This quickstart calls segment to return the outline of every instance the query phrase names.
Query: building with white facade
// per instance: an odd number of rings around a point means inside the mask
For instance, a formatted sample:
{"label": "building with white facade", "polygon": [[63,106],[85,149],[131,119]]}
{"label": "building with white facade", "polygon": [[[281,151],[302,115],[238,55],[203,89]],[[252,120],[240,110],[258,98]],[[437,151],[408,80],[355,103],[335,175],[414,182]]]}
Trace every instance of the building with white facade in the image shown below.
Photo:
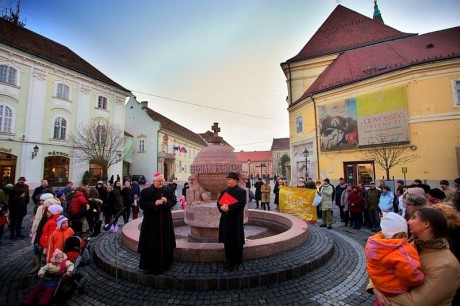
{"label": "building with white facade", "polygon": [[[45,177],[52,186],[63,186],[68,179],[78,184],[81,180],[84,172],[88,170],[93,173],[97,173],[97,169],[88,162],[80,161],[72,157],[73,148],[68,144],[69,134],[81,124],[87,124],[93,119],[102,119],[124,125],[125,101],[131,92],[113,81],[90,64],[66,47],[27,29],[0,18],[0,174],[2,178],[0,184],[13,183],[21,176],[26,177],[31,188],[37,186]],[[108,175],[122,174],[122,162],[110,167]]]}
{"label": "building with white facade", "polygon": [[148,183],[152,182],[154,172],[162,172],[167,180],[174,178],[181,182],[186,182],[191,173],[191,166],[197,153],[208,145],[202,137],[162,115],[149,108],[147,100],[139,103],[133,95],[129,100],[126,106],[125,121],[125,131],[132,135],[134,152],[130,169],[130,174],[144,175]]}

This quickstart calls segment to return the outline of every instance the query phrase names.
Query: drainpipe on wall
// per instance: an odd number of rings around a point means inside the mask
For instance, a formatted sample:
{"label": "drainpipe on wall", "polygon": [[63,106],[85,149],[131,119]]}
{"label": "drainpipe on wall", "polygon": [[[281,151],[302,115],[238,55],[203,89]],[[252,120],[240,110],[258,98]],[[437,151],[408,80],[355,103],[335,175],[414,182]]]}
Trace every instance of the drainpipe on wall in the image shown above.
{"label": "drainpipe on wall", "polygon": [[292,103],[292,89],[291,72],[290,63],[288,63],[289,79],[289,105],[293,104]]}
{"label": "drainpipe on wall", "polygon": [[317,175],[318,175],[317,179],[319,179],[320,174],[319,159],[319,145],[318,141],[317,124],[317,110],[316,103],[312,94],[310,97],[314,105],[314,117],[315,135],[316,149],[317,167]]}

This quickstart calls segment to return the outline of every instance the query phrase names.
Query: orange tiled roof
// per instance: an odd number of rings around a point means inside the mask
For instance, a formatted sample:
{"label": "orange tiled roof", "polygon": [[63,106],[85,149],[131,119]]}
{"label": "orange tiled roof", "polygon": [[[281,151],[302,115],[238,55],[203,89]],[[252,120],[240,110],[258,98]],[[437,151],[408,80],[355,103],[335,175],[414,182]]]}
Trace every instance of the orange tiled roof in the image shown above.
{"label": "orange tiled roof", "polygon": [[109,78],[97,69],[68,48],[56,42],[20,26],[14,24],[0,17],[0,43],[7,45],[22,51],[69,69],[105,83],[113,86],[124,91],[129,91]]}
{"label": "orange tiled roof", "polygon": [[417,34],[404,33],[390,27],[382,23],[367,17],[349,9],[339,4],[298,54],[286,62],[296,62],[311,58],[329,54],[334,54],[360,47],[411,36]]}
{"label": "orange tiled roof", "polygon": [[235,152],[236,156],[237,156],[238,160],[244,163],[248,161],[249,158],[252,162],[261,162],[272,161],[272,152],[270,151],[260,151],[246,152],[242,151],[244,152]]}
{"label": "orange tiled roof", "polygon": [[408,37],[404,39],[387,42],[381,44],[364,47],[342,53],[333,63],[331,63],[328,67],[314,82],[297,102],[304,99],[310,95],[326,91],[338,87],[398,70],[406,69],[413,66],[460,57],[460,27],[456,27],[421,35]]}

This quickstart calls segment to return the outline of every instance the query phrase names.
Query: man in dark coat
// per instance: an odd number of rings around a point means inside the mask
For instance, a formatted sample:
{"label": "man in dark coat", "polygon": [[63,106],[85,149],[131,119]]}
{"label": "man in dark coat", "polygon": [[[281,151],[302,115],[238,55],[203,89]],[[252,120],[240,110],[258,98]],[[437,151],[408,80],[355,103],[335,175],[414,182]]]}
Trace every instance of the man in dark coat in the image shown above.
{"label": "man in dark coat", "polygon": [[[227,176],[227,188],[222,191],[217,202],[217,206],[221,214],[219,226],[219,242],[224,244],[225,254],[228,264],[229,271],[232,271],[235,267],[238,268],[242,263],[242,259],[243,245],[245,244],[244,225],[244,210],[246,203],[246,190],[242,188],[238,185],[239,177],[237,173],[231,172]],[[225,197],[232,199],[226,205]]]}
{"label": "man in dark coat", "polygon": [[176,203],[173,196],[173,191],[168,187],[164,185],[164,177],[159,173],[155,173],[152,186],[141,191],[139,205],[144,213],[144,217],[141,227],[138,248],[138,252],[140,256],[139,268],[149,273],[157,274],[161,274],[169,268],[173,261],[173,252],[176,246],[171,209]]}
{"label": "man in dark coat", "polygon": [[125,209],[123,216],[124,224],[128,223],[129,221],[130,214],[131,210],[131,207],[134,202],[134,194],[132,188],[131,190],[131,185],[129,181],[125,181],[124,186],[124,187],[121,191],[122,199],[123,197],[123,205]]}
{"label": "man in dark coat", "polygon": [[262,193],[261,192],[261,188],[263,184],[262,179],[260,176],[255,184],[254,182],[255,192],[256,207],[258,210],[259,206],[259,202],[261,201],[261,197]]}

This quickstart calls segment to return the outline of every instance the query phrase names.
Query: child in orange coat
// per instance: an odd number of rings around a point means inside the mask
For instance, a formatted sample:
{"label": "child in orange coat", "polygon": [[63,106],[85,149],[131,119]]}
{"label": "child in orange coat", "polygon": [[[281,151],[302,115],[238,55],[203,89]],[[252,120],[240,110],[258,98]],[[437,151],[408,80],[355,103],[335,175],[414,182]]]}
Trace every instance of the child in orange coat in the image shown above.
{"label": "child in orange coat", "polygon": [[49,244],[47,252],[47,262],[49,262],[53,253],[57,249],[64,250],[64,244],[66,239],[74,235],[74,231],[69,226],[68,220],[65,216],[61,215],[56,220],[57,226],[55,230],[51,235],[49,240]]}
{"label": "child in orange coat", "polygon": [[[423,283],[425,279],[424,275],[420,269],[420,260],[416,248],[407,241],[407,233],[408,229],[406,219],[395,213],[391,212],[384,215],[381,220],[381,225],[382,231],[373,236],[368,239],[365,250],[367,261],[367,269],[369,276],[376,288],[383,292],[387,296],[393,296],[408,292],[410,288],[419,286]],[[377,300],[375,305],[379,305]]]}

